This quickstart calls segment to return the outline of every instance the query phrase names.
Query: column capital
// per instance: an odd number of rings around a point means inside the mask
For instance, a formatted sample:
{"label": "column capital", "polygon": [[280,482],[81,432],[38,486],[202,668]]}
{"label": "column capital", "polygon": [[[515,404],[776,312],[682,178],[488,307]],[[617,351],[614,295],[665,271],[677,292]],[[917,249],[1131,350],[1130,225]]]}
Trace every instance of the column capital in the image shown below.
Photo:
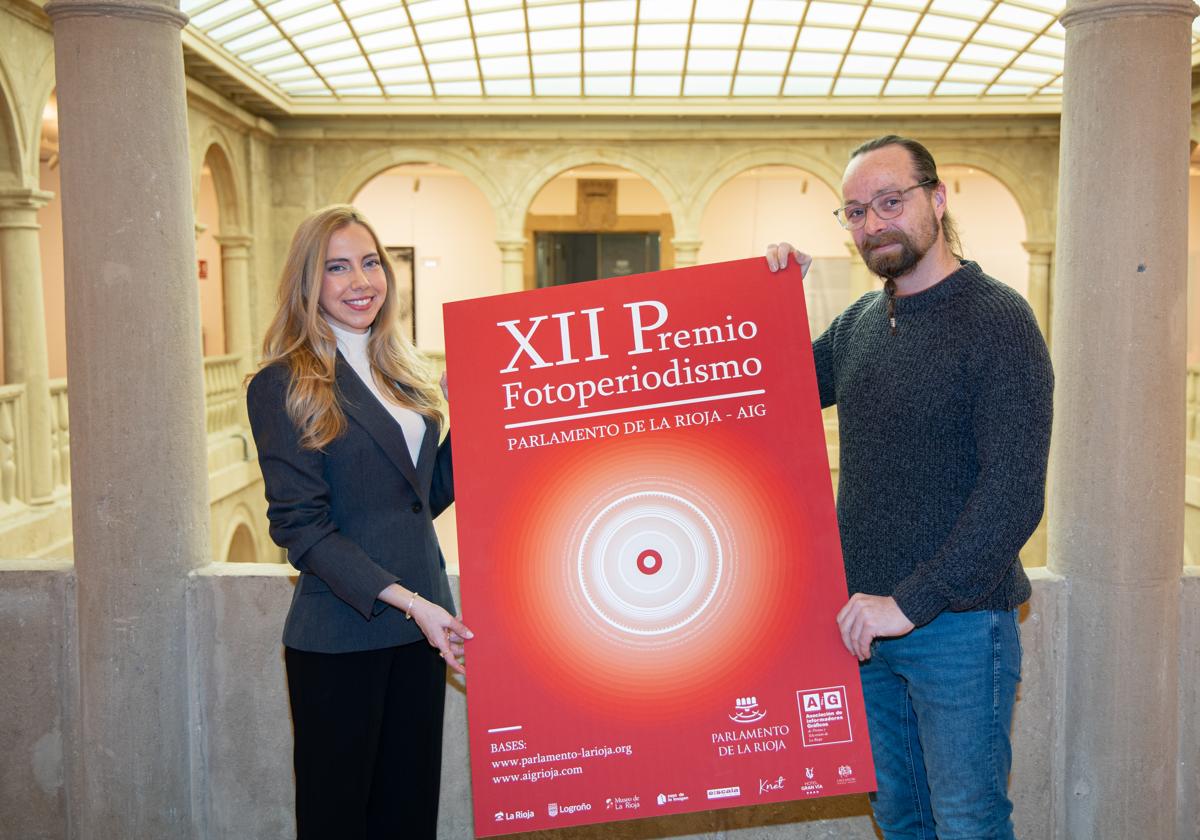
{"label": "column capital", "polygon": [[694,238],[677,237],[671,239],[671,244],[674,250],[674,267],[680,268],[693,266],[697,264],[699,251],[703,243],[702,239]]}
{"label": "column capital", "polygon": [[32,188],[24,188],[24,190],[0,190],[0,211],[9,210],[30,210],[36,212],[54,200],[54,193],[43,190],[32,190]]}
{"label": "column capital", "polygon": [[524,255],[524,250],[529,242],[524,238],[517,239],[500,239],[494,240],[501,253],[502,260],[515,259],[523,259]]}
{"label": "column capital", "polygon": [[1040,257],[1048,259],[1053,254],[1055,243],[1051,240],[1030,240],[1022,242],[1022,245],[1030,256],[1034,258]]}
{"label": "column capital", "polygon": [[95,0],[52,0],[43,9],[53,22],[78,17],[123,17],[170,25],[182,29],[189,20],[189,16],[165,3],[152,0],[104,0],[100,3]]}
{"label": "column capital", "polygon": [[35,189],[11,189],[9,190],[0,190],[0,228],[17,228],[38,229],[37,212],[54,198],[54,193]]}
{"label": "column capital", "polygon": [[1134,16],[1141,17],[1163,15],[1179,15],[1190,19],[1196,16],[1199,10],[1193,0],[1068,0],[1067,7],[1061,16],[1060,21],[1065,30],[1077,25],[1102,20]]}
{"label": "column capital", "polygon": [[249,258],[249,247],[253,244],[254,238],[248,235],[240,234],[219,234],[214,236],[215,241],[222,247],[222,259],[235,258]]}

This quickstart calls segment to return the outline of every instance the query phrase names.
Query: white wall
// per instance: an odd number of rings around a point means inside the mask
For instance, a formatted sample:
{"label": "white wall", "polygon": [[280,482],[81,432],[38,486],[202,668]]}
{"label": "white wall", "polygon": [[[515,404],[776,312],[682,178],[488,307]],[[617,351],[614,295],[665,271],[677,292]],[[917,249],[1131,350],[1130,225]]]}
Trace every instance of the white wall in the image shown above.
{"label": "white wall", "polygon": [[647,181],[639,177],[618,180],[617,211],[620,216],[633,215],[657,215],[670,212],[666,202],[655,188]]}
{"label": "white wall", "polygon": [[1029,265],[1028,253],[1022,244],[1028,238],[1025,219],[1014,197],[1002,183],[990,174],[977,169],[958,166],[943,166],[938,172],[948,188],[948,207],[955,218],[966,257],[979,263],[985,272],[1027,296]]}
{"label": "white wall", "polygon": [[831,212],[842,203],[837,195],[822,181],[813,175],[792,167],[772,166],[755,168],[732,178],[716,191],[703,212],[699,229],[703,242],[698,258],[700,263],[711,263],[745,258],[763,254],[768,243],[787,241],[816,257],[847,258],[846,242],[851,241],[848,235],[838,224]]}
{"label": "white wall", "polygon": [[67,377],[65,313],[65,276],[63,252],[63,237],[60,192],[60,171],[58,167],[51,168],[44,160],[40,166],[39,189],[54,192],[54,198],[38,212],[39,235],[49,375],[52,379]]}
{"label": "white wall", "polygon": [[841,203],[837,195],[820,179],[802,170],[783,166],[765,166],[752,169],[731,178],[715,192],[703,212],[700,227],[703,243],[697,260],[703,264],[742,259],[763,255],[768,244],[787,241],[814,256],[814,264],[804,282],[810,332],[817,336],[850,302],[849,255],[846,245],[850,238],[831,213]]}
{"label": "white wall", "polygon": [[576,213],[576,178],[561,175],[554,178],[543,187],[534,198],[529,208],[528,213],[536,215],[572,215]]}
{"label": "white wall", "polygon": [[463,176],[447,168],[420,164],[393,168],[373,178],[360,191],[351,202],[367,216],[386,246],[410,246],[415,248],[416,308],[417,347],[424,350],[444,351],[442,303],[496,294],[503,290],[493,211],[482,192]]}
{"label": "white wall", "polygon": [[222,233],[218,198],[212,173],[207,165],[202,168],[196,217],[197,224],[205,226],[204,231],[196,238],[196,259],[207,261],[207,275],[204,279],[196,278],[199,287],[204,356],[223,355],[226,351],[224,327],[224,302],[221,248],[215,237]]}
{"label": "white wall", "polygon": [[668,205],[656,188],[639,175],[617,167],[601,165],[574,168],[558,175],[544,186],[531,202],[528,213],[535,215],[574,215],[576,211],[577,181],[581,179],[617,179],[617,213],[622,216],[637,215],[658,215],[670,212]]}

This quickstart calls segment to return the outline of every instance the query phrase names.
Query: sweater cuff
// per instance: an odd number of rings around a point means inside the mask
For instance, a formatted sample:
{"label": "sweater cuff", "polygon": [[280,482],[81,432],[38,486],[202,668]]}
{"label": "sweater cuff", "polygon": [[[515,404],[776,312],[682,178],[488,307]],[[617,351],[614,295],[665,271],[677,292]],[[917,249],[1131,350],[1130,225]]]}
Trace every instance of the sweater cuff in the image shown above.
{"label": "sweater cuff", "polygon": [[917,628],[928,623],[949,606],[949,600],[927,582],[912,575],[901,582],[896,588],[892,596],[902,612]]}

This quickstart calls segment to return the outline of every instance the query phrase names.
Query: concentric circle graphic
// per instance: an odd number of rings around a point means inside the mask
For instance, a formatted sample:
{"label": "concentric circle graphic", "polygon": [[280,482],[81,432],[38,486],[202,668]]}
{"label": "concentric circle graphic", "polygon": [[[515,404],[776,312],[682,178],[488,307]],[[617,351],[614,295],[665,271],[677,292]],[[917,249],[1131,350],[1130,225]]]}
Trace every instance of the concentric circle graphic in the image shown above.
{"label": "concentric circle graphic", "polygon": [[602,620],[621,631],[644,636],[659,635],[680,629],[701,615],[716,593],[723,572],[723,550],[714,525],[698,506],[678,495],[647,490],[626,495],[603,508],[587,526],[578,549],[578,577],[587,603]]}

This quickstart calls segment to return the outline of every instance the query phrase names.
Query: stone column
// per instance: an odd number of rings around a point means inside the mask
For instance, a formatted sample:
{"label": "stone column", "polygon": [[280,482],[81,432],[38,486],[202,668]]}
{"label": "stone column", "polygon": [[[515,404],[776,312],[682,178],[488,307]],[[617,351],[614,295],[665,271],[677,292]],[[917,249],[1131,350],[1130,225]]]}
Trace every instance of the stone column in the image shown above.
{"label": "stone column", "polygon": [[1062,745],[1065,778],[1059,796],[1057,836],[1072,838],[1175,837],[1178,761],[1179,592],[1183,542],[1185,305],[1191,75],[1190,26],[1197,9],[1190,0],[1069,0],[1062,21],[1067,35],[1060,161],[1059,213],[1052,332],[1057,384],[1050,489],[1049,566],[1068,579]]}
{"label": "stone column", "polygon": [[221,248],[223,287],[225,341],[227,352],[240,354],[239,368],[244,372],[249,370],[254,355],[251,334],[250,292],[249,269],[250,248],[253,238],[245,235],[217,235],[216,239]]}
{"label": "stone column", "polygon": [[850,284],[848,305],[856,301],[868,292],[875,290],[880,287],[880,280],[873,275],[863,259],[855,243],[851,240],[845,243],[850,258],[849,269]]}
{"label": "stone column", "polygon": [[524,238],[499,239],[495,242],[500,250],[502,269],[502,292],[508,292],[521,291],[525,289],[525,250],[527,242]]}
{"label": "stone column", "polygon": [[[1054,243],[1050,241],[1035,240],[1022,243],[1029,256],[1028,285],[1027,297],[1036,319],[1046,341],[1050,342],[1051,308],[1051,284]],[[1048,512],[1044,512],[1040,522],[1021,553],[1023,562],[1028,566],[1045,564],[1047,551]]]}
{"label": "stone column", "polygon": [[1049,343],[1051,318],[1051,293],[1050,289],[1054,246],[1053,241],[1027,241],[1022,243],[1029,256],[1028,300],[1045,338]]}
{"label": "stone column", "polygon": [[81,838],[195,837],[192,797],[185,605],[185,584],[189,571],[210,560],[204,404],[181,29],[187,18],[170,3],[145,0],[55,0],[44,7],[53,24],[61,139],[68,351],[71,390],[73,519],[78,611],[82,782],[78,793]]}
{"label": "stone column", "polygon": [[53,196],[50,192],[28,189],[0,191],[0,278],[2,282],[5,381],[10,384],[25,384],[28,425],[29,504],[48,504],[53,498],[55,482],[52,460],[52,426],[55,422],[49,388],[48,358],[37,213]]}
{"label": "stone column", "polygon": [[679,268],[694,266],[698,261],[698,253],[703,243],[700,239],[684,239],[676,238],[671,241],[675,256],[674,267]]}

